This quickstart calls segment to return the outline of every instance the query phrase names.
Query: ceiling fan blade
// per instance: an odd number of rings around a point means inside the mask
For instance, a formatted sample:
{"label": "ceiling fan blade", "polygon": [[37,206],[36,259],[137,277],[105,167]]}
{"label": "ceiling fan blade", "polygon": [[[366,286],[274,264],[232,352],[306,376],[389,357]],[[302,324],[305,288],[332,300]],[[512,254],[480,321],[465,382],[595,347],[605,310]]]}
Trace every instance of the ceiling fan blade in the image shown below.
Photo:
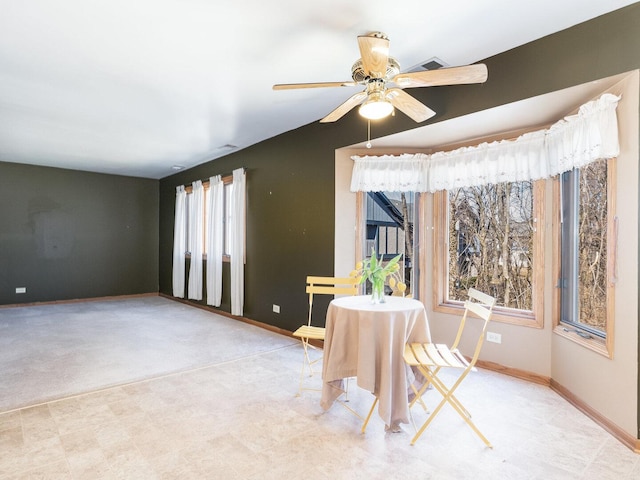
{"label": "ceiling fan blade", "polygon": [[376,78],[384,78],[386,75],[389,52],[389,40],[383,37],[374,35],[372,36],[358,36],[357,40],[361,56],[363,67],[366,73],[370,76]]}
{"label": "ceiling fan blade", "polygon": [[322,123],[335,122],[364,100],[368,96],[364,91],[356,94],[352,96],[334,110],[324,118],[319,121]]}
{"label": "ceiling fan blade", "polygon": [[278,84],[272,86],[273,90],[299,89],[310,88],[333,87],[353,86],[357,86],[358,84],[354,82],[346,81],[344,82],[326,82],[308,83]]}
{"label": "ceiling fan blade", "polygon": [[417,122],[422,122],[435,115],[436,113],[416,99],[399,88],[391,88],[386,91],[385,98],[390,101],[393,106],[398,109]]}
{"label": "ceiling fan blade", "polygon": [[464,84],[482,83],[486,81],[488,77],[487,68],[485,64],[476,64],[467,66],[444,68],[417,72],[401,73],[390,80],[402,88]]}

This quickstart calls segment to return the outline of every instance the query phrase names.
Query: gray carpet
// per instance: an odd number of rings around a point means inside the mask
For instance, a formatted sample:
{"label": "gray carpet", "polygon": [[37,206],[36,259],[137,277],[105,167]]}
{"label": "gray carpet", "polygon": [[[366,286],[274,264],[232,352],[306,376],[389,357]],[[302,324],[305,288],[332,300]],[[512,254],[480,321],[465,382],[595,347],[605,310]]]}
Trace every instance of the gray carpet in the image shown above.
{"label": "gray carpet", "polygon": [[0,308],[0,412],[87,392],[182,371],[213,365],[297,344],[295,340],[239,321],[157,296],[36,306]]}

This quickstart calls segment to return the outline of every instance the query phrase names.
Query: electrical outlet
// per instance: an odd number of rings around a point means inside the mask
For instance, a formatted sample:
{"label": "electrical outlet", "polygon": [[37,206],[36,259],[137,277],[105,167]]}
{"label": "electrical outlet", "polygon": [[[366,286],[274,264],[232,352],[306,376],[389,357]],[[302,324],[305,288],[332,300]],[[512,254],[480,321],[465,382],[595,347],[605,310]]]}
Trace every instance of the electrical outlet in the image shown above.
{"label": "electrical outlet", "polygon": [[276,313],[280,313],[280,306],[275,304],[273,304],[273,312]]}
{"label": "electrical outlet", "polygon": [[17,294],[21,294],[26,293],[26,287],[16,287],[15,292]]}
{"label": "electrical outlet", "polygon": [[501,342],[501,334],[493,332],[487,332],[486,337],[487,341],[500,344]]}

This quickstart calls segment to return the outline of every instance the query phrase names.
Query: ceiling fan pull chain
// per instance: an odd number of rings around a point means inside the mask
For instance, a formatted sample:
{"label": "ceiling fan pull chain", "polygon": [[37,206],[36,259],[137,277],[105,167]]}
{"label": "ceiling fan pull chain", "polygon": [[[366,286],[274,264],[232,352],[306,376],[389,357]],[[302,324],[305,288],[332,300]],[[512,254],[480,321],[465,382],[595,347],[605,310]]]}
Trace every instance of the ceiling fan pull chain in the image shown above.
{"label": "ceiling fan pull chain", "polygon": [[368,126],[367,133],[367,139],[366,148],[371,148],[372,145],[370,139],[370,121],[368,118],[367,122]]}

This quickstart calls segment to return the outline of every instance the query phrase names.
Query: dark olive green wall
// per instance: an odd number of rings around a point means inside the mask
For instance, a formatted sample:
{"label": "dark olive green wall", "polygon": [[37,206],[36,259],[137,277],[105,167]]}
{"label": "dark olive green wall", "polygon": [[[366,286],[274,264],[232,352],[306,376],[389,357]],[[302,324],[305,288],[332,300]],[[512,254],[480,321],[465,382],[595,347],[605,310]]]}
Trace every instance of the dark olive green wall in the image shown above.
{"label": "dark olive green wall", "polygon": [[[160,292],[171,294],[172,241],[175,187],[217,174],[230,173],[235,167],[247,168],[247,249],[245,275],[245,317],[290,330],[295,329],[306,316],[306,298],[304,292],[304,279],[307,274],[327,275],[333,273],[334,253],[334,209],[341,206],[334,206],[334,151],[338,148],[365,141],[367,124],[353,111],[335,124],[314,123],[271,139],[236,153],[164,179],[160,183]],[[425,102],[439,114],[429,122],[436,122],[638,68],[640,64],[640,6],[635,5],[488,59],[489,81],[481,85],[411,89],[410,93]],[[372,136],[381,136],[421,126],[400,114],[372,125]],[[224,277],[225,304],[221,307],[228,312],[228,268]],[[272,313],[273,303],[281,306],[281,314]]]}
{"label": "dark olive green wall", "polygon": [[[234,168],[245,167],[247,176],[247,218],[246,241],[245,295],[244,316],[291,330],[305,317],[307,301],[304,291],[305,276],[309,274],[330,275],[333,271],[334,205],[333,197],[334,160],[334,146],[326,142],[326,133],[313,127],[303,128],[198,167],[162,180],[160,184],[160,292],[171,294],[172,289],[171,280],[174,205],[176,185],[185,184],[217,174],[230,174]],[[229,312],[229,270],[226,264],[223,273],[223,309]],[[281,313],[277,315],[272,312],[272,304],[281,305]],[[296,132],[304,140],[302,145],[295,141]]]}
{"label": "dark olive green wall", "polygon": [[[12,304],[158,292],[158,180],[152,180],[0,162],[0,304]],[[15,294],[16,287],[26,287],[26,294]]]}

